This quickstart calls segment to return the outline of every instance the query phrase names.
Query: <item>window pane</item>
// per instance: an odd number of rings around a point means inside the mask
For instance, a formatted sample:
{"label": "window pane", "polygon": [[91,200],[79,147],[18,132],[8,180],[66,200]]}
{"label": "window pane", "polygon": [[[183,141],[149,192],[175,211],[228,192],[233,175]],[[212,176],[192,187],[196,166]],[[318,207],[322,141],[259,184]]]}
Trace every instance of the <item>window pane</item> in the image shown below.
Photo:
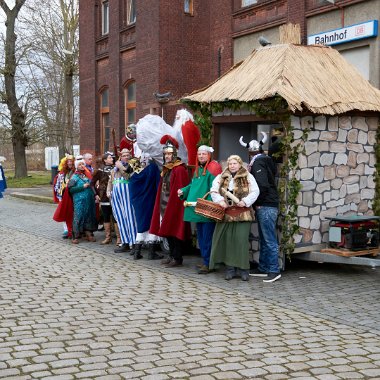
{"label": "window pane", "polygon": [[109,4],[108,0],[106,0],[102,2],[102,34],[108,34],[109,32]]}
{"label": "window pane", "polygon": [[193,0],[184,0],[184,12],[190,14],[194,13],[193,12]]}
{"label": "window pane", "polygon": [[185,13],[189,13],[190,11],[190,0],[184,0],[184,11]]}
{"label": "window pane", "polygon": [[135,82],[134,82],[129,85],[128,84],[127,91],[127,102],[131,102],[136,100],[136,87]]}
{"label": "window pane", "polygon": [[106,126],[104,127],[109,126],[109,113],[105,113],[104,115],[103,113],[103,125]]}
{"label": "window pane", "polygon": [[250,5],[258,3],[257,2],[257,0],[242,0],[242,5],[243,7],[246,6]]}
{"label": "window pane", "polygon": [[101,106],[102,108],[107,107],[108,107],[108,89],[105,89],[101,94]]}
{"label": "window pane", "polygon": [[127,0],[127,23],[130,24],[135,23],[136,21],[136,13],[135,0]]}
{"label": "window pane", "polygon": [[134,107],[133,109],[129,109],[127,110],[128,114],[128,124],[135,123],[135,119],[136,111]]}

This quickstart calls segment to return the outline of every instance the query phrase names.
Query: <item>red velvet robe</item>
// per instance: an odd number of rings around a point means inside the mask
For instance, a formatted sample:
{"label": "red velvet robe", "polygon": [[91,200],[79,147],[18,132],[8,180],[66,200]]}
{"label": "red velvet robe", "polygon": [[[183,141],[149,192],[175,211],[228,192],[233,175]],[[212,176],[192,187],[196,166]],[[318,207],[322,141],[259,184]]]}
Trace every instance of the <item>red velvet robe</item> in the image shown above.
{"label": "red velvet robe", "polygon": [[158,236],[165,237],[175,237],[180,240],[188,240],[191,236],[191,232],[190,223],[183,221],[184,211],[183,201],[178,197],[177,190],[188,185],[190,181],[186,165],[182,164],[178,166],[175,166],[172,170],[170,180],[170,190],[168,202],[160,225],[160,199],[163,179],[161,178],[158,188],[149,232]]}

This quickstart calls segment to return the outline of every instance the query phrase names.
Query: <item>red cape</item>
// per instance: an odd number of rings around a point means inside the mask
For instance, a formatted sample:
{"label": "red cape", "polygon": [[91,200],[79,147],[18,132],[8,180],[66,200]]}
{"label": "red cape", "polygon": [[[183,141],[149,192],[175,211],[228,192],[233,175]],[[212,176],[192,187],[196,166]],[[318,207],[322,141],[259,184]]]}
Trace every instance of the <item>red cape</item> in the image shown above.
{"label": "red cape", "polygon": [[212,175],[216,177],[217,175],[222,173],[222,168],[220,164],[217,161],[213,160],[212,161],[211,160],[207,166],[207,169]]}
{"label": "red cape", "polygon": [[57,221],[58,222],[65,222],[69,225],[73,224],[72,223],[73,217],[73,202],[71,197],[67,188],[64,190],[62,199],[61,203],[60,201],[57,208],[53,216],[53,220]]}
{"label": "red cape", "polygon": [[161,179],[158,188],[150,228],[150,233],[163,237],[175,237],[180,240],[188,240],[191,236],[191,231],[190,224],[183,221],[184,209],[183,201],[181,201],[177,194],[178,189],[186,186],[190,183],[187,169],[184,164],[173,167],[170,179],[170,193],[168,203],[160,225],[160,198],[162,187],[162,177]]}

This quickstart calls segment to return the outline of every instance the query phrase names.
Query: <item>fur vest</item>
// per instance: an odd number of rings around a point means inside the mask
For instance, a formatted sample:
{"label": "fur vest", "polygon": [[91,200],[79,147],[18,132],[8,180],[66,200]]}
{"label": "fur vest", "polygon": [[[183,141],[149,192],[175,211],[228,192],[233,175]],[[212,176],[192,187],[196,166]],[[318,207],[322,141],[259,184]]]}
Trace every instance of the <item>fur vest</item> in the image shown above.
{"label": "fur vest", "polygon": [[[249,193],[248,171],[242,166],[238,171],[233,178],[234,180],[234,185],[233,194],[240,200],[248,195]],[[231,180],[232,176],[231,172],[227,169],[221,174],[221,178],[219,192],[222,195],[221,189],[223,188],[228,191],[228,186]],[[226,203],[230,203],[225,195]]]}

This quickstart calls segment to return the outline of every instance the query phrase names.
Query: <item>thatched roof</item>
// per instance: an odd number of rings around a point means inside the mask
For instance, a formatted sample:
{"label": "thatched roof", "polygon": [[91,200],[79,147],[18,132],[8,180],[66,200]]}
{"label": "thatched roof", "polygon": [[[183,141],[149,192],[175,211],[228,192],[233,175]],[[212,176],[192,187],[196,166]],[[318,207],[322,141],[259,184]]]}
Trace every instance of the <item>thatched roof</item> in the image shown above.
{"label": "thatched roof", "polygon": [[288,44],[283,44],[264,47],[254,51],[243,61],[232,67],[229,71],[216,81],[203,89],[198,90],[181,100],[186,101],[192,101],[204,103],[223,102],[227,100],[235,100],[243,102],[268,99],[278,95],[285,99],[291,112],[304,111],[309,111],[315,114],[326,114],[331,115],[345,113],[352,110],[367,111],[380,111],[380,91],[374,87],[365,79],[361,75],[354,66],[349,63],[333,48],[317,45],[307,46]]}

